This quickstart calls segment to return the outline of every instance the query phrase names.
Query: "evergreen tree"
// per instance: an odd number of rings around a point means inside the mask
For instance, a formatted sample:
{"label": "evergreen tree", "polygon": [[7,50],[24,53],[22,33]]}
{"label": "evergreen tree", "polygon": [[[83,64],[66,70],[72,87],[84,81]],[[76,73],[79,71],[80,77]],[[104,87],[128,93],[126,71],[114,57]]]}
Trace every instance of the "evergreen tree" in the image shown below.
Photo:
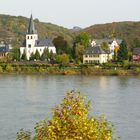
{"label": "evergreen tree", "polygon": [[27,60],[27,58],[25,50],[24,51],[21,57],[22,60]]}
{"label": "evergreen tree", "polygon": [[34,60],[35,58],[35,56],[33,52],[32,51],[30,58],[30,60]]}
{"label": "evergreen tree", "polygon": [[12,49],[12,59],[15,60],[19,61],[20,59],[20,49],[16,47]]}
{"label": "evergreen tree", "polygon": [[36,50],[35,57],[36,60],[40,60],[40,55],[38,50]]}
{"label": "evergreen tree", "polygon": [[127,60],[128,58],[128,52],[126,42],[125,43],[124,39],[120,45],[120,48],[118,52],[117,59],[118,57],[118,61],[120,61]]}
{"label": "evergreen tree", "polygon": [[41,60],[43,61],[47,60],[48,62],[49,56],[49,49],[47,48],[48,49],[45,48],[42,55],[41,56]]}

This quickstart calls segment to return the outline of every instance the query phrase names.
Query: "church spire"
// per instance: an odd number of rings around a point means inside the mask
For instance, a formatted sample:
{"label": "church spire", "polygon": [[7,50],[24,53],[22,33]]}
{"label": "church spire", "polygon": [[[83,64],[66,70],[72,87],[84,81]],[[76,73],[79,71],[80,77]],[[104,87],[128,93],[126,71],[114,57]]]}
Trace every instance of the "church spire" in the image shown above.
{"label": "church spire", "polygon": [[32,14],[31,15],[30,19],[27,33],[30,34],[37,34],[37,32],[34,25]]}

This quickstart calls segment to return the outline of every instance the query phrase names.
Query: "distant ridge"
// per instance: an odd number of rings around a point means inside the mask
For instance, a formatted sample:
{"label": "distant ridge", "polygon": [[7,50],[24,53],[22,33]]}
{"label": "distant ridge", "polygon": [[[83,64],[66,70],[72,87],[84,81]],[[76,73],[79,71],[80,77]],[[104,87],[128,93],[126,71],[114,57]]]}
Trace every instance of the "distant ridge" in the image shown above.
{"label": "distant ridge", "polygon": [[92,37],[93,38],[97,39],[108,38],[114,38],[125,39],[127,42],[130,48],[131,48],[133,44],[133,40],[137,38],[139,41],[140,39],[140,22],[126,21],[122,22],[117,22],[102,24],[93,25],[82,30],[83,31],[89,33]]}
{"label": "distant ridge", "polygon": [[[92,38],[98,39],[107,38],[113,38],[126,39],[127,42],[130,48],[133,46],[133,41],[136,37],[139,41],[140,39],[140,22],[127,21],[123,22],[117,22],[102,24],[93,25],[84,29],[79,28],[81,27],[76,26],[72,29],[68,29],[61,26],[50,23],[41,22],[37,19],[34,20],[36,28],[39,34],[39,37],[42,38],[47,36],[51,38],[52,39],[58,36],[63,36],[71,45],[72,47],[72,44],[74,36],[80,32],[86,32],[90,34]],[[24,40],[28,25],[28,23],[29,19],[25,17],[21,16],[20,16],[0,15],[0,40],[10,41],[13,43],[12,44],[20,46]]]}

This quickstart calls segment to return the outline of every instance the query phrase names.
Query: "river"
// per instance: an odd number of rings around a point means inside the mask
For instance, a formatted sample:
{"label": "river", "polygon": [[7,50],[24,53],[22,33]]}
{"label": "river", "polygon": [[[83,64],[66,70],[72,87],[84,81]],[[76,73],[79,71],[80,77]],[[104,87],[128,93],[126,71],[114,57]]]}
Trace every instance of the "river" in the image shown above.
{"label": "river", "polygon": [[140,127],[140,77],[130,77],[96,76],[62,76],[32,75],[0,75],[0,140],[16,140],[16,132],[23,128],[27,130],[33,130],[36,123],[46,118],[51,116],[52,110],[56,105],[60,103],[66,92],[72,90],[76,90],[80,91],[85,95],[91,100],[92,104],[91,114],[98,116],[104,113],[110,122],[111,120],[115,126],[117,135],[119,136],[121,140],[136,140],[140,139],[140,135],[139,131]]}

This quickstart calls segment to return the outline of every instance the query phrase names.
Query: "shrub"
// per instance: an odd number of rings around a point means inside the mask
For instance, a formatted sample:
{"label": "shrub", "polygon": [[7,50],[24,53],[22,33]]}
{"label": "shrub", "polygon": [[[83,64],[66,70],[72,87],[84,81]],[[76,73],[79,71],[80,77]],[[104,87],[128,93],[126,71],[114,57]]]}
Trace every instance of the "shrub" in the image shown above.
{"label": "shrub", "polygon": [[5,68],[5,69],[7,72],[11,72],[15,69],[11,66],[13,65],[7,64]]}
{"label": "shrub", "polygon": [[[66,97],[63,99],[61,104],[56,107],[53,111],[53,115],[51,120],[45,120],[40,123],[35,127],[36,133],[34,139],[37,140],[113,140],[113,129],[111,123],[107,121],[105,117],[94,117],[89,115],[90,103],[89,101],[87,102],[85,97],[80,94],[80,92],[70,91],[72,92],[67,93]],[[18,137],[18,140],[20,140],[20,137]],[[27,132],[22,134],[27,134]]]}
{"label": "shrub", "polygon": [[4,72],[3,71],[3,69],[1,65],[0,67],[0,73]]}

